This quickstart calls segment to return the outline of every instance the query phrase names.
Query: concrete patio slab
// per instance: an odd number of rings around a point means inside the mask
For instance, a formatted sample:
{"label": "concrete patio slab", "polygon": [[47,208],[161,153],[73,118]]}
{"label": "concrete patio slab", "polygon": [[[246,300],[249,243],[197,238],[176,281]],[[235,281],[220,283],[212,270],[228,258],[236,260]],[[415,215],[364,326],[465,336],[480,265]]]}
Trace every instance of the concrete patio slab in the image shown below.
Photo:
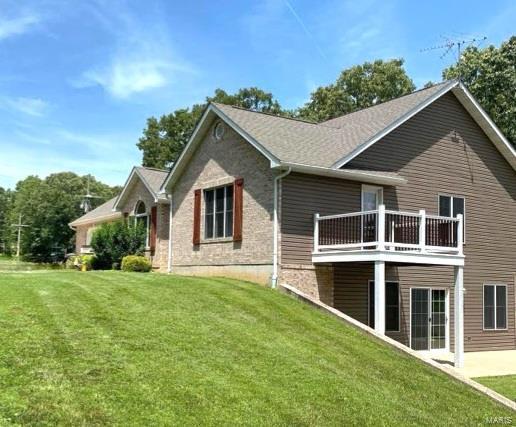
{"label": "concrete patio slab", "polygon": [[[502,350],[500,351],[466,352],[464,355],[464,368],[455,369],[468,378],[491,376],[512,375],[516,375],[516,350]],[[453,366],[453,353],[444,353],[436,355],[428,354],[432,359],[441,363]]]}

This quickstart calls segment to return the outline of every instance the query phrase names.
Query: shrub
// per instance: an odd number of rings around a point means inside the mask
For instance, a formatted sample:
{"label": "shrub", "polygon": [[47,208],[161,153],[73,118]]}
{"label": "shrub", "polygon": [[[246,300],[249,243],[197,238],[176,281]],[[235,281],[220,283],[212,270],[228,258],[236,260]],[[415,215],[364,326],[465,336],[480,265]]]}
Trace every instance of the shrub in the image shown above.
{"label": "shrub", "polygon": [[150,272],[152,267],[150,262],[147,258],[143,256],[133,255],[129,255],[122,258],[121,270],[129,272]]}
{"label": "shrub", "polygon": [[76,256],[71,256],[67,259],[65,264],[65,268],[70,269],[81,269],[81,265],[86,265],[86,269],[89,270],[93,269],[93,266],[95,262],[95,255],[74,255]]}
{"label": "shrub", "polygon": [[91,271],[95,262],[95,256],[93,255],[84,255],[80,257],[80,261],[81,265],[86,265],[86,269]]}
{"label": "shrub", "polygon": [[92,238],[91,245],[95,254],[94,269],[110,269],[121,263],[123,257],[129,255],[142,255],[145,248],[145,242],[146,230],[143,224],[135,225],[127,223],[123,221],[108,223],[102,225],[94,231]]}

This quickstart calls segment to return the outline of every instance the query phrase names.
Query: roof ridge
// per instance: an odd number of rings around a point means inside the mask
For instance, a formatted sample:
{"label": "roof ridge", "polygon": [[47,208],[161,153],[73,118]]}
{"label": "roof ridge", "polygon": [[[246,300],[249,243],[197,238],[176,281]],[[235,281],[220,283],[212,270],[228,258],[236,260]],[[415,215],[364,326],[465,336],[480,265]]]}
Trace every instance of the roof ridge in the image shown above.
{"label": "roof ridge", "polygon": [[277,118],[290,120],[314,125],[318,125],[318,123],[313,121],[292,117],[274,114],[272,113],[261,111],[257,111],[249,109],[239,106],[221,103],[211,101],[210,103],[219,106],[219,105],[245,111],[248,112],[259,114],[275,117]]}
{"label": "roof ridge", "polygon": [[138,168],[142,169],[155,171],[159,172],[168,173],[169,171],[165,169],[161,169],[153,167],[139,166],[135,166]]}
{"label": "roof ridge", "polygon": [[327,127],[332,127],[338,129],[342,128],[339,126],[329,126],[324,123],[326,123],[360,112],[382,105],[395,101],[414,94],[440,86],[451,83],[456,81],[454,78],[449,80],[445,80],[441,82],[428,87],[424,87],[420,89],[414,90],[415,91],[400,96],[389,100],[385,101],[360,109],[329,119],[317,124]]}

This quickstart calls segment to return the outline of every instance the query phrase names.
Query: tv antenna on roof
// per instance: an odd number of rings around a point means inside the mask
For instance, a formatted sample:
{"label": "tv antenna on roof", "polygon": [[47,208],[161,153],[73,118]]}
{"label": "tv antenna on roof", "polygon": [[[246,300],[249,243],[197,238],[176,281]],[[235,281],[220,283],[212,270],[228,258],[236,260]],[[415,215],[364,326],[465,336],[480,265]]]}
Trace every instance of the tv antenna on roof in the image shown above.
{"label": "tv antenna on roof", "polygon": [[91,209],[92,205],[91,204],[91,200],[96,198],[98,199],[102,199],[103,197],[98,196],[90,194],[90,177],[88,174],[87,181],[87,185],[86,194],[82,196],[82,200],[80,204],[80,208],[84,210],[84,213],[88,213]]}
{"label": "tv antenna on roof", "polygon": [[[444,52],[440,55],[440,59],[444,59],[448,54],[454,50],[456,50],[457,54],[457,66],[460,64],[461,56],[464,46],[468,47],[476,44],[478,45],[487,39],[487,36],[478,37],[470,38],[455,38],[455,39],[443,36],[441,36],[445,41],[443,44],[421,49],[420,52],[426,52],[436,50],[440,50]],[[458,70],[460,72],[460,66]]]}

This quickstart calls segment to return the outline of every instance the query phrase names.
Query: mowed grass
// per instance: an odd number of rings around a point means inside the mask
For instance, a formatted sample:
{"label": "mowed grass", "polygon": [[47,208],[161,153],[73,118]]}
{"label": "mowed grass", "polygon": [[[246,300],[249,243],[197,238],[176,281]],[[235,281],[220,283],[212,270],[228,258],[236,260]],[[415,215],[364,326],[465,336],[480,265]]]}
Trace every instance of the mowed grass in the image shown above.
{"label": "mowed grass", "polygon": [[190,278],[150,274],[57,271],[57,272],[0,273],[0,424],[48,425],[280,425],[482,425],[488,417],[514,416],[513,412],[425,365],[389,348],[330,316],[278,292],[253,284],[227,279]]}
{"label": "mowed grass", "polygon": [[503,376],[483,377],[475,378],[474,380],[492,389],[514,401],[516,401],[516,375],[507,375]]}
{"label": "mowed grass", "polygon": [[4,272],[21,271],[31,271],[36,270],[55,269],[60,267],[56,265],[46,264],[40,264],[22,261],[13,256],[13,257],[0,254],[0,274]]}

